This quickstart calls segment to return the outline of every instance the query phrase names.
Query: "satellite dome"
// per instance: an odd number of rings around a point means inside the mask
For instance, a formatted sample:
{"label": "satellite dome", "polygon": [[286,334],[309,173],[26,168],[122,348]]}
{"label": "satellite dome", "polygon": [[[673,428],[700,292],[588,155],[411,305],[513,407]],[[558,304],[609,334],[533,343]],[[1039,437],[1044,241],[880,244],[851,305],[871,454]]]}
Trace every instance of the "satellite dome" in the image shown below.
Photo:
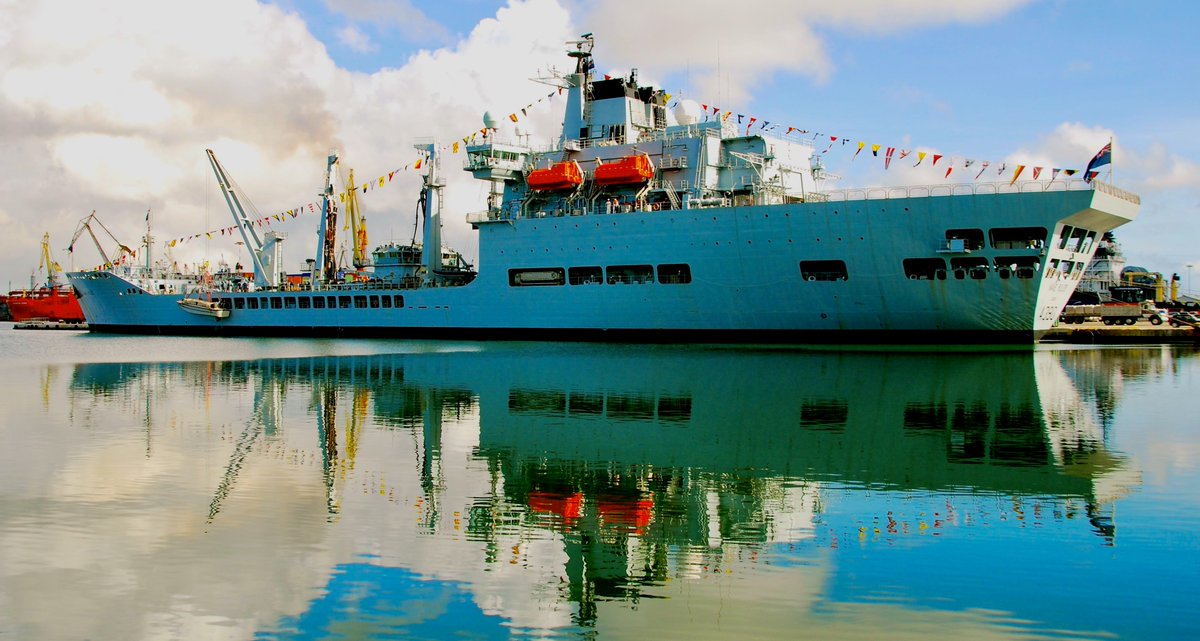
{"label": "satellite dome", "polygon": [[484,112],[483,118],[483,122],[486,128],[491,129],[495,129],[498,127],[499,123],[495,117],[489,112]]}
{"label": "satellite dome", "polygon": [[699,104],[691,100],[680,100],[674,111],[676,121],[681,125],[689,125],[697,122],[700,118],[702,110]]}

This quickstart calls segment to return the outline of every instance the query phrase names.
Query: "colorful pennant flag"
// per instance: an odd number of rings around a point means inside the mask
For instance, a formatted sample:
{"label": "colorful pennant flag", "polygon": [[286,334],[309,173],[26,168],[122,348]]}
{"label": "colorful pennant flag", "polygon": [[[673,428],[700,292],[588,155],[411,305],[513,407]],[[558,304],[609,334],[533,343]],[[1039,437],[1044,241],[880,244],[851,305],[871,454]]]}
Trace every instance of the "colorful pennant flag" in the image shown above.
{"label": "colorful pennant flag", "polygon": [[1013,177],[1010,182],[1010,186],[1015,183],[1018,178],[1023,171],[1026,166],[1018,164]]}

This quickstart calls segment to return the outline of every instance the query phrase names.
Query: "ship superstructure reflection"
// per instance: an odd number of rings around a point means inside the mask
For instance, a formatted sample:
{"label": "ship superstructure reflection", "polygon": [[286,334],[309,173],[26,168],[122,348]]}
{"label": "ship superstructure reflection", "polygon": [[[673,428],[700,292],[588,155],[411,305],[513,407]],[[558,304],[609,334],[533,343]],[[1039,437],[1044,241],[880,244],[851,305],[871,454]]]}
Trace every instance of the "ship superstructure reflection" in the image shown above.
{"label": "ship superstructure reflection", "polygon": [[[1027,503],[1065,520],[1079,513],[1080,531],[1110,545],[1117,534],[1110,502],[1140,481],[1121,455],[1106,450],[1100,409],[1082,399],[1059,353],[959,354],[820,353],[594,346],[505,346],[470,352],[173,364],[77,366],[72,386],[91,404],[136,386],[148,415],[171,395],[190,394],[202,406],[214,388],[252,393],[252,412],[231,424],[228,462],[204,519],[220,522],[224,506],[235,499],[239,471],[254,464],[255,452],[311,466],[324,487],[325,504],[308,507],[355,531],[358,555],[368,549],[379,561],[345,560],[336,575],[372,566],[369,581],[388,581],[380,566],[463,584],[485,615],[502,617],[515,631],[603,627],[599,604],[673,595],[669,586],[736,571],[772,587],[772,573],[739,572],[780,547],[810,551],[814,581],[788,588],[813,600],[834,571],[819,551],[870,538],[916,536],[982,519],[953,497],[994,496],[1024,520]],[[825,503],[847,492],[930,497],[952,514],[906,510],[913,501],[899,498],[874,514],[831,513]],[[303,615],[288,624],[303,628]]]}

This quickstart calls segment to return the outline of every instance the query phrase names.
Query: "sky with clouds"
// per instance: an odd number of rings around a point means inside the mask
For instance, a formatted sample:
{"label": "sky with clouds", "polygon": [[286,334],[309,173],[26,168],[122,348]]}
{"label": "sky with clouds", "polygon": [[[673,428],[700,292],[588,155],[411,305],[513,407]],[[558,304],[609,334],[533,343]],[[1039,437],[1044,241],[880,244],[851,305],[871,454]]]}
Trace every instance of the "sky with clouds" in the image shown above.
{"label": "sky with clouds", "polygon": [[[166,239],[203,235],[171,249],[177,262],[239,257],[232,238],[202,234],[232,224],[203,152],[211,148],[263,216],[315,202],[329,150],[337,150],[359,180],[374,179],[415,160],[414,142],[427,137],[449,142],[479,129],[485,110],[502,116],[536,103],[520,126],[537,135],[554,136],[561,121],[561,100],[536,101],[552,91],[533,79],[570,67],[563,43],[583,32],[595,33],[597,71],[617,75],[638,69],[640,79],[681,97],[765,120],[881,145],[999,163],[1079,168],[1112,137],[1114,182],[1144,199],[1139,219],[1117,231],[1131,263],[1190,279],[1188,264],[1200,265],[1196,236],[1200,211],[1200,126],[1196,78],[1200,46],[1190,32],[1200,13],[1193,3],[1054,0],[759,1],[497,0],[211,0],[202,4],[120,0],[98,4],[47,0],[0,0],[0,226],[0,274],[11,287],[28,284],[43,233],[50,232],[53,256],[66,268],[96,266],[100,256],[88,241],[65,251],[81,220],[92,211],[126,246],[139,244],[149,209],[160,256]],[[363,195],[372,244],[411,237],[418,182],[415,171],[402,171],[384,188]],[[487,187],[460,170],[462,155],[446,157],[446,240],[471,256],[478,250],[462,215],[481,208]],[[886,172],[879,161],[831,152],[826,164],[849,186],[942,182],[942,175],[896,161]],[[304,215],[272,226],[289,234],[284,257],[293,270],[314,253],[316,216]],[[974,173],[959,169],[948,181],[971,181]]]}

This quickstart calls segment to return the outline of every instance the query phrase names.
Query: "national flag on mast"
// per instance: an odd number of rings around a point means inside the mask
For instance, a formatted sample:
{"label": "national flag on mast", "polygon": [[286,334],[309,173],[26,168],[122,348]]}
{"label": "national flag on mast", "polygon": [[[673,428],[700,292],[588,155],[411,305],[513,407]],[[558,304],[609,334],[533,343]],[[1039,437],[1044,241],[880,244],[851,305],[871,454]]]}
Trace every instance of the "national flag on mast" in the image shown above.
{"label": "national flag on mast", "polygon": [[1085,178],[1085,182],[1090,182],[1095,175],[1092,169],[1110,164],[1112,160],[1112,144],[1111,139],[1091,160],[1088,164],[1084,172]]}

